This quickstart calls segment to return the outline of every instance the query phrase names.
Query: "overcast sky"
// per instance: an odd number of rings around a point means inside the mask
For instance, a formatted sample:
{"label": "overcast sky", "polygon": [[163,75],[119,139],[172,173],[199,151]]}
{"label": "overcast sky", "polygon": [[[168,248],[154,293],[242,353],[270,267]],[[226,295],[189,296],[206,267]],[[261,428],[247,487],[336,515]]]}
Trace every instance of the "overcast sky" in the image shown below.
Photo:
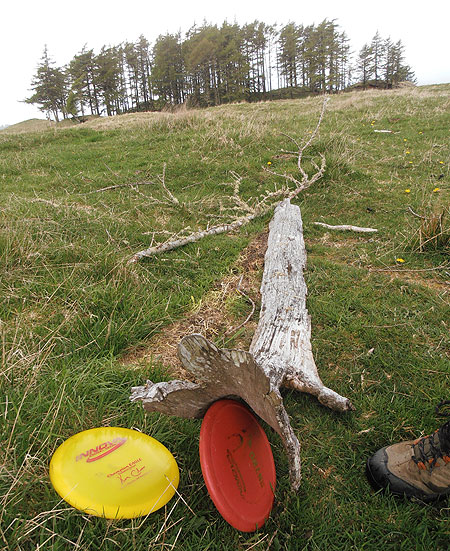
{"label": "overcast sky", "polygon": [[390,0],[376,0],[370,3],[359,0],[313,0],[309,2],[277,0],[226,0],[219,2],[212,0],[132,0],[128,2],[112,0],[78,0],[74,2],[63,0],[3,0],[1,8],[0,53],[0,125],[11,124],[32,118],[45,118],[39,108],[19,102],[30,95],[30,85],[46,43],[50,54],[58,66],[65,64],[86,45],[97,53],[103,45],[117,45],[125,41],[135,41],[142,33],[152,44],[159,34],[185,32],[195,23],[199,24],[203,21],[220,24],[225,20],[242,24],[258,20],[269,24],[293,22],[306,25],[319,23],[324,19],[336,19],[342,30],[346,32],[353,50],[358,52],[365,42],[369,42],[378,30],[383,38],[391,37],[393,41],[401,40],[405,47],[406,62],[415,72],[419,85],[450,82],[450,40],[449,36],[450,4],[449,0],[436,0],[427,2]]}

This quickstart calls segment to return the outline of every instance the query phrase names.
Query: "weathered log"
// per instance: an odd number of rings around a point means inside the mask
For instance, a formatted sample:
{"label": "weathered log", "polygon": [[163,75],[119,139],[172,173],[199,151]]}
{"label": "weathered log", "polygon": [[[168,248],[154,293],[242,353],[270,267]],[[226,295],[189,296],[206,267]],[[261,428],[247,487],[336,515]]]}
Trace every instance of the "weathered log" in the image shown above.
{"label": "weathered log", "polygon": [[289,386],[314,395],[325,405],[336,410],[345,411],[353,408],[350,401],[324,386],[318,374],[311,347],[311,324],[306,304],[307,288],[303,275],[306,264],[306,251],[304,242],[302,221],[299,207],[284,201],[277,208],[269,227],[268,246],[265,257],[265,265],[261,288],[262,301],[259,322],[250,349],[257,363],[262,366],[274,386]]}
{"label": "weathered log", "polygon": [[249,351],[219,349],[200,335],[190,335],[183,338],[178,347],[179,356],[186,370],[193,375],[195,383],[184,381],[173,381],[154,384],[149,380],[145,386],[132,388],[131,401],[142,401],[145,409],[188,418],[201,418],[211,403],[223,397],[237,397],[243,400],[280,435],[288,455],[292,489],[298,489],[301,477],[300,445],[290,424],[288,415],[284,407],[280,391],[282,384],[315,395],[321,403],[335,410],[344,411],[353,409],[350,401],[322,384],[315,364],[310,344],[311,326],[306,306],[307,289],[303,276],[306,260],[300,209],[287,199],[278,205],[271,223],[263,277],[261,288],[262,302],[259,322]]}

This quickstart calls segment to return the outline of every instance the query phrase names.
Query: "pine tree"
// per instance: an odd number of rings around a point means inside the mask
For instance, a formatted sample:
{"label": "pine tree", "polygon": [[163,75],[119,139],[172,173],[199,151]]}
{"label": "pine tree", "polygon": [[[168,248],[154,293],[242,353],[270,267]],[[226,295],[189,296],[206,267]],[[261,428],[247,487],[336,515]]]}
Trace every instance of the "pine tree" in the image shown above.
{"label": "pine tree", "polygon": [[284,77],[285,86],[289,88],[297,87],[298,83],[298,76],[297,72],[298,60],[298,47],[300,35],[299,28],[294,23],[290,22],[281,29],[278,40],[279,48],[278,57],[281,75]]}
{"label": "pine tree", "polygon": [[47,46],[45,46],[42,58],[32,82],[33,95],[29,98],[25,99],[25,103],[37,104],[42,112],[46,113],[47,117],[53,116],[58,123],[61,113],[66,119],[67,79],[65,72],[60,68],[54,67],[54,63],[50,58],[48,53]]}
{"label": "pine tree", "polygon": [[267,43],[268,26],[256,20],[253,23],[247,24],[241,29],[242,37],[242,45],[246,64],[248,71],[246,78],[246,95],[248,99],[257,98],[265,94],[266,90],[265,59],[265,54]]}
{"label": "pine tree", "polygon": [[337,69],[339,77],[338,78],[338,90],[345,90],[350,82],[350,70],[351,70],[349,61],[351,52],[350,50],[349,40],[344,30],[343,32],[339,33],[337,38],[338,44],[338,49],[336,61],[338,69]]}
{"label": "pine tree", "polygon": [[87,51],[86,44],[79,54],[75,55],[68,65],[68,73],[70,77],[71,87],[79,104],[82,115],[85,116],[85,109],[89,107],[91,115],[100,115],[100,100],[97,88],[95,57],[92,49]]}
{"label": "pine tree", "polygon": [[267,85],[268,90],[271,91],[273,88],[273,70],[276,66],[273,65],[276,60],[276,39],[278,32],[276,24],[272,25],[266,25],[266,35],[267,45],[265,59],[266,68],[265,72]]}
{"label": "pine tree", "polygon": [[394,44],[389,37],[385,42],[385,50],[384,75],[386,86],[390,88],[397,85],[402,81],[406,81],[415,82],[415,77],[413,72],[409,66],[404,64],[404,47],[400,40]]}
{"label": "pine tree", "polygon": [[219,30],[217,50],[218,76],[219,95],[221,103],[225,103],[244,99],[246,76],[248,73],[248,68],[243,49],[242,44],[243,39],[241,30],[237,23],[231,25],[225,21]]}
{"label": "pine tree", "polygon": [[73,90],[70,90],[67,97],[66,106],[66,110],[67,114],[71,116],[75,119],[77,119],[78,115],[78,102],[76,94]]}
{"label": "pine tree", "polygon": [[219,103],[217,85],[217,76],[218,65],[217,60],[218,30],[216,26],[212,26],[205,23],[200,28],[192,27],[183,45],[183,51],[188,80],[191,86],[194,103],[198,105],[214,105]]}
{"label": "pine tree", "polygon": [[122,105],[124,104],[126,91],[122,68],[122,50],[118,47],[103,47],[95,59],[96,65],[96,74],[97,90],[102,99],[107,115],[114,115],[122,112]]}
{"label": "pine tree", "polygon": [[372,61],[371,70],[375,84],[378,84],[381,79],[383,66],[383,62],[385,55],[385,44],[378,31],[372,39],[370,46],[372,53]]}
{"label": "pine tree", "polygon": [[373,50],[368,44],[364,44],[359,53],[356,66],[357,77],[362,84],[365,89],[372,77],[373,65]]}
{"label": "pine tree", "polygon": [[141,99],[142,107],[145,109],[152,107],[152,94],[150,77],[151,73],[150,45],[146,38],[142,35],[141,35],[135,45],[135,49],[137,57],[138,77],[139,94]]}
{"label": "pine tree", "polygon": [[319,66],[317,52],[317,34],[314,25],[309,25],[303,29],[304,38],[302,51],[303,55],[304,72],[304,80],[306,87],[310,92],[315,93],[319,91],[318,83],[319,77]]}
{"label": "pine tree", "polygon": [[139,62],[137,50],[134,43],[130,43],[126,42],[123,48],[123,53],[125,60],[127,89],[129,88],[128,97],[132,110],[140,110],[141,104],[141,97],[139,91],[140,74],[139,67]]}
{"label": "pine tree", "polygon": [[318,92],[324,92],[328,89],[327,76],[327,71],[329,71],[329,60],[330,52],[333,52],[334,25],[327,20],[323,20],[314,30],[315,42],[314,55],[315,53],[317,68],[315,90]]}
{"label": "pine tree", "polygon": [[159,36],[156,41],[152,51],[153,55],[153,68],[151,78],[151,82],[160,101],[159,102],[162,107],[165,103],[178,104],[183,103],[185,96],[185,71],[180,33],[174,35],[168,34]]}

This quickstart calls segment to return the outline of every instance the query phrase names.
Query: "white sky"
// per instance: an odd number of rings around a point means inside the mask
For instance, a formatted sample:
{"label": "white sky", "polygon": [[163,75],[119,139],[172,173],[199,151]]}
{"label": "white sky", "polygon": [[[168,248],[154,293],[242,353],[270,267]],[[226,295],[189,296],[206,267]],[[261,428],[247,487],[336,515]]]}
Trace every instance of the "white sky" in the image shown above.
{"label": "white sky", "polygon": [[448,27],[450,19],[450,1],[436,0],[427,2],[390,0],[376,0],[370,3],[363,0],[294,0],[225,0],[221,2],[210,0],[132,0],[128,2],[113,0],[78,0],[74,2],[63,0],[3,0],[0,9],[0,125],[11,124],[31,118],[45,118],[39,108],[19,102],[31,94],[30,86],[45,45],[58,67],[65,64],[86,45],[97,53],[103,45],[117,45],[125,41],[135,41],[142,33],[152,44],[160,33],[186,31],[195,23],[204,21],[220,24],[225,20],[242,24],[258,20],[268,24],[293,22],[306,25],[320,22],[324,19],[336,19],[341,29],[346,32],[353,50],[359,51],[363,44],[370,41],[378,29],[382,38],[391,37],[393,41],[401,40],[405,47],[405,60],[415,72],[419,85],[450,82],[450,35]]}

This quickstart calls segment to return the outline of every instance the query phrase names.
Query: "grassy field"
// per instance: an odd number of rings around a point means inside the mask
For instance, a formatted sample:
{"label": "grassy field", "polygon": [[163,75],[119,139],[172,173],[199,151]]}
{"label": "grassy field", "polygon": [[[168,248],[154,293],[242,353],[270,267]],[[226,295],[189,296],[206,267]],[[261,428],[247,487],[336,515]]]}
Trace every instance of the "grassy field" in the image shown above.
{"label": "grassy field", "polygon": [[[93,120],[78,126],[17,133],[10,129],[0,132],[0,321],[2,355],[0,407],[0,549],[25,550],[283,550],[447,550],[450,537],[448,500],[429,507],[373,493],[365,479],[364,468],[367,456],[384,444],[429,433],[442,423],[433,412],[440,399],[450,399],[449,384],[450,177],[449,172],[450,84],[388,91],[355,92],[331,97],[317,138],[304,156],[307,169],[321,152],[328,162],[324,177],[296,199],[302,211],[308,257],[307,279],[315,359],[324,383],[350,398],[357,410],[346,415],[331,412],[307,395],[285,391],[285,405],[302,446],[303,480],[299,493],[290,493],[284,449],[278,437],[266,426],[277,468],[277,487],[272,518],[255,534],[238,533],[222,519],[209,498],[201,474],[198,453],[199,421],[144,414],[141,406],[129,402],[130,388],[149,380],[167,380],[180,371],[173,354],[178,340],[185,332],[201,331],[222,347],[248,347],[258,317],[236,330],[251,311],[251,303],[235,289],[241,276],[246,294],[258,303],[264,238],[271,215],[258,219],[233,234],[217,236],[135,264],[126,263],[135,252],[179,234],[213,225],[230,194],[233,174],[241,176],[243,197],[252,198],[284,182],[264,169],[270,166],[275,172],[296,174],[296,158],[282,151],[293,147],[286,135],[302,140],[315,128],[322,98],[225,106],[199,111],[136,114]],[[181,471],[180,495],[146,519],[111,521],[84,515],[62,502],[49,483],[48,464],[55,449],[73,433],[101,425],[135,428],[156,437],[174,453]],[[316,221],[378,228],[376,235],[331,231],[312,224]],[[180,201],[171,205],[161,182],[164,169],[164,184]]]}

